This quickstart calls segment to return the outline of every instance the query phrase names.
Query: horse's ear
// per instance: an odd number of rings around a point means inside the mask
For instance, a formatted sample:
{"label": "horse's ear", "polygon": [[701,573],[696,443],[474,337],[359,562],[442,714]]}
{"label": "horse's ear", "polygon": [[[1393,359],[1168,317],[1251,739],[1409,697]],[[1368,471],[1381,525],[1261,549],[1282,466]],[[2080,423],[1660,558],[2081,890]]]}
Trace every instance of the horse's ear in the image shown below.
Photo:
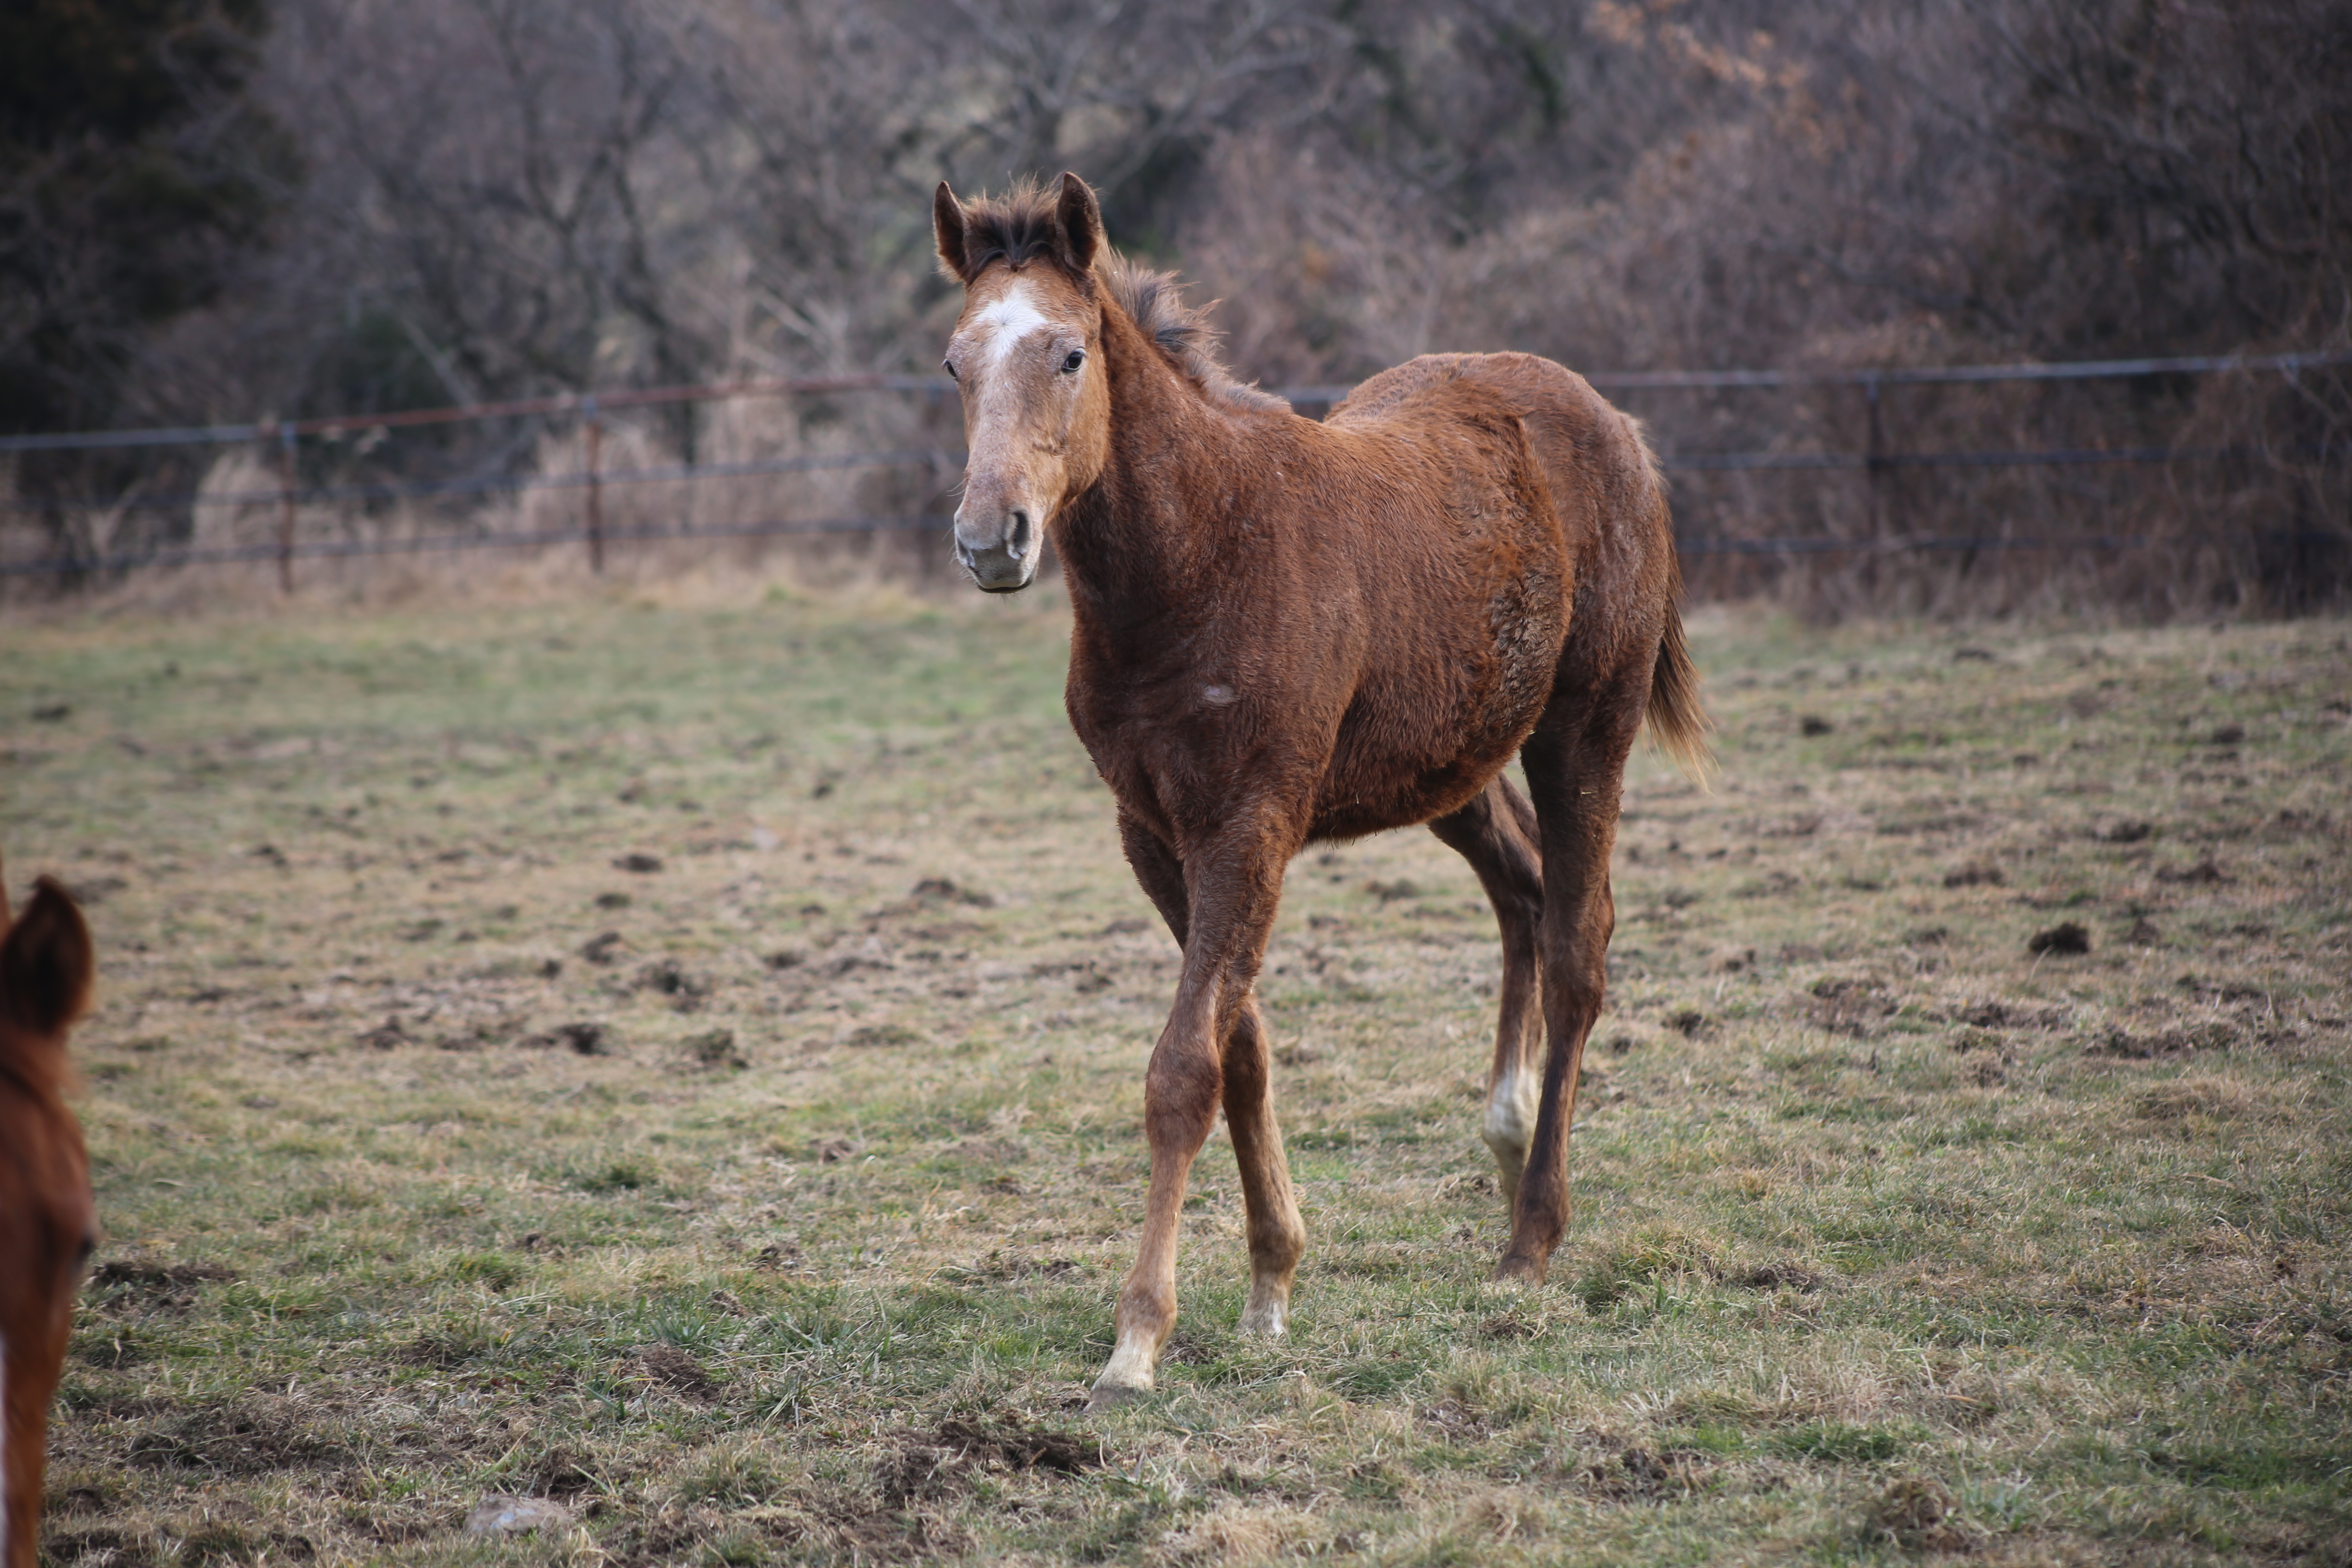
{"label": "horse's ear", "polygon": [[1090,269],[1104,237],[1099,207],[1095,193],[1079,175],[1066,171],[1062,174],[1055,210],[1055,224],[1060,235],[1062,258],[1074,273],[1083,276]]}
{"label": "horse's ear", "polygon": [[0,1018],[42,1035],[56,1034],[79,1016],[88,1005],[94,969],[92,944],[83,916],[60,883],[44,875],[25,909],[0,941]]}
{"label": "horse's ear", "polygon": [[967,265],[966,226],[962,205],[946,181],[942,179],[936,190],[934,199],[935,238],[943,270],[958,282],[969,284],[971,279]]}

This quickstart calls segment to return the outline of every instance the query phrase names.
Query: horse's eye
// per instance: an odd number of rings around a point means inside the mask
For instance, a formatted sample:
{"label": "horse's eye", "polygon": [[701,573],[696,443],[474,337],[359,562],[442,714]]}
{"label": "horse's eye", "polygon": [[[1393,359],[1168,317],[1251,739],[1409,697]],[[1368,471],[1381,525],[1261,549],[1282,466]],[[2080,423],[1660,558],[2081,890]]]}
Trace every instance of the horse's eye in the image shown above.
{"label": "horse's eye", "polygon": [[1060,368],[1063,374],[1074,374],[1081,367],[1085,361],[1085,353],[1083,350],[1072,350],[1063,362]]}
{"label": "horse's eye", "polygon": [[941,363],[951,380],[960,380],[956,367],[951,360],[946,360]]}

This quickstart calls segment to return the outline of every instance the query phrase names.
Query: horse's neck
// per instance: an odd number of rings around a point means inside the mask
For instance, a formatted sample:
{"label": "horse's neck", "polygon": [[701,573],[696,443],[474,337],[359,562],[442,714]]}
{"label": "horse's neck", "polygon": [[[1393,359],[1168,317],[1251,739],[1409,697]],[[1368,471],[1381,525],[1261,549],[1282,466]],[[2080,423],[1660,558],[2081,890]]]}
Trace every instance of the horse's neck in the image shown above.
{"label": "horse's neck", "polygon": [[1111,344],[1111,427],[1104,472],[1076,501],[1057,545],[1078,615],[1103,615],[1118,620],[1156,619],[1164,612],[1180,611],[1204,563],[1216,554],[1228,524],[1236,478],[1246,467],[1250,437],[1161,358],[1130,322]]}

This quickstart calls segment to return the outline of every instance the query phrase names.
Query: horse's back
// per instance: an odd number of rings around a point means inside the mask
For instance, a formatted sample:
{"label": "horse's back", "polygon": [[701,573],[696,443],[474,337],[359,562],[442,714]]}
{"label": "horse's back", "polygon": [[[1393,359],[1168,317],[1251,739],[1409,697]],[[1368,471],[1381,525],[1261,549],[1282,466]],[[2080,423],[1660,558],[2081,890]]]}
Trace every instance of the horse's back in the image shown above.
{"label": "horse's back", "polygon": [[1663,521],[1663,485],[1638,422],[1609,404],[1582,376],[1547,358],[1520,353],[1423,355],[1369,378],[1330,413],[1327,422],[1337,427],[1367,430],[1457,415],[1465,405],[1486,405],[1518,418],[1549,483],[1553,503],[1573,546],[1589,544],[1614,518],[1646,525]]}
{"label": "horse's back", "polygon": [[1484,356],[1426,356],[1371,378],[1325,420],[1320,438],[1311,440],[1330,479],[1297,526],[1354,584],[1369,636],[1317,812],[1315,837],[1349,837],[1457,810],[1507,763],[1546,707],[1569,626],[1575,563],[1530,415],[1548,416],[1562,391],[1548,378],[1567,374],[1538,360],[1500,368],[1517,381],[1491,377]]}
{"label": "horse's back", "polygon": [[1370,378],[1330,413],[1330,425],[1353,430],[1409,429],[1432,419],[1459,418],[1465,407],[1490,408],[1514,416],[1544,475],[1553,513],[1563,533],[1576,606],[1570,653],[1591,665],[1613,665],[1621,644],[1626,652],[1654,643],[1679,585],[1664,483],[1638,421],[1612,405],[1584,378],[1553,361],[1524,353],[1424,355]]}

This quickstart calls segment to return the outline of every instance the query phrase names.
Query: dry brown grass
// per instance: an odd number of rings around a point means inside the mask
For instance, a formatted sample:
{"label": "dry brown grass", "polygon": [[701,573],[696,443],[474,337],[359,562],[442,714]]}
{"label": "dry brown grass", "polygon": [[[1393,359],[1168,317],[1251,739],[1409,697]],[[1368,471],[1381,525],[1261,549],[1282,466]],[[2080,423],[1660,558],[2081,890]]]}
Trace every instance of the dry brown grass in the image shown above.
{"label": "dry brown grass", "polygon": [[[1487,1287],[1501,1218],[1474,1122],[1498,954],[1468,870],[1424,835],[1314,849],[1297,863],[1263,987],[1310,1244],[1294,1338],[1269,1347],[1234,1336],[1244,1271],[1231,1168],[1203,1160],[1183,1260],[1184,1313],[1161,1396],[1088,1428],[1071,1407],[1101,1357],[1142,1189],[1139,1077],[1176,961],[1119,862],[1108,805],[1058,714],[1059,607],[749,591],[718,579],[656,589],[179,619],[58,616],[16,631],[6,676],[9,866],[81,886],[104,949],[103,1005],[79,1044],[108,1240],[84,1302],[58,1436],[49,1553],[92,1566],[279,1560],[1254,1562],[1328,1553],[1400,1563],[1969,1559],[1990,1562],[2320,1562],[2345,1543],[2347,942],[2346,628],[2337,622],[2153,633],[1854,628],[1826,635],[1713,611],[1695,621],[1727,768],[1711,795],[1644,759],[1628,788],[1612,984],[1574,1151],[1580,1217],[1542,1292]],[[487,1492],[561,1500],[569,1531],[491,1546],[459,1531]],[[2029,952],[2032,935],[2073,920],[2090,951]]]}

